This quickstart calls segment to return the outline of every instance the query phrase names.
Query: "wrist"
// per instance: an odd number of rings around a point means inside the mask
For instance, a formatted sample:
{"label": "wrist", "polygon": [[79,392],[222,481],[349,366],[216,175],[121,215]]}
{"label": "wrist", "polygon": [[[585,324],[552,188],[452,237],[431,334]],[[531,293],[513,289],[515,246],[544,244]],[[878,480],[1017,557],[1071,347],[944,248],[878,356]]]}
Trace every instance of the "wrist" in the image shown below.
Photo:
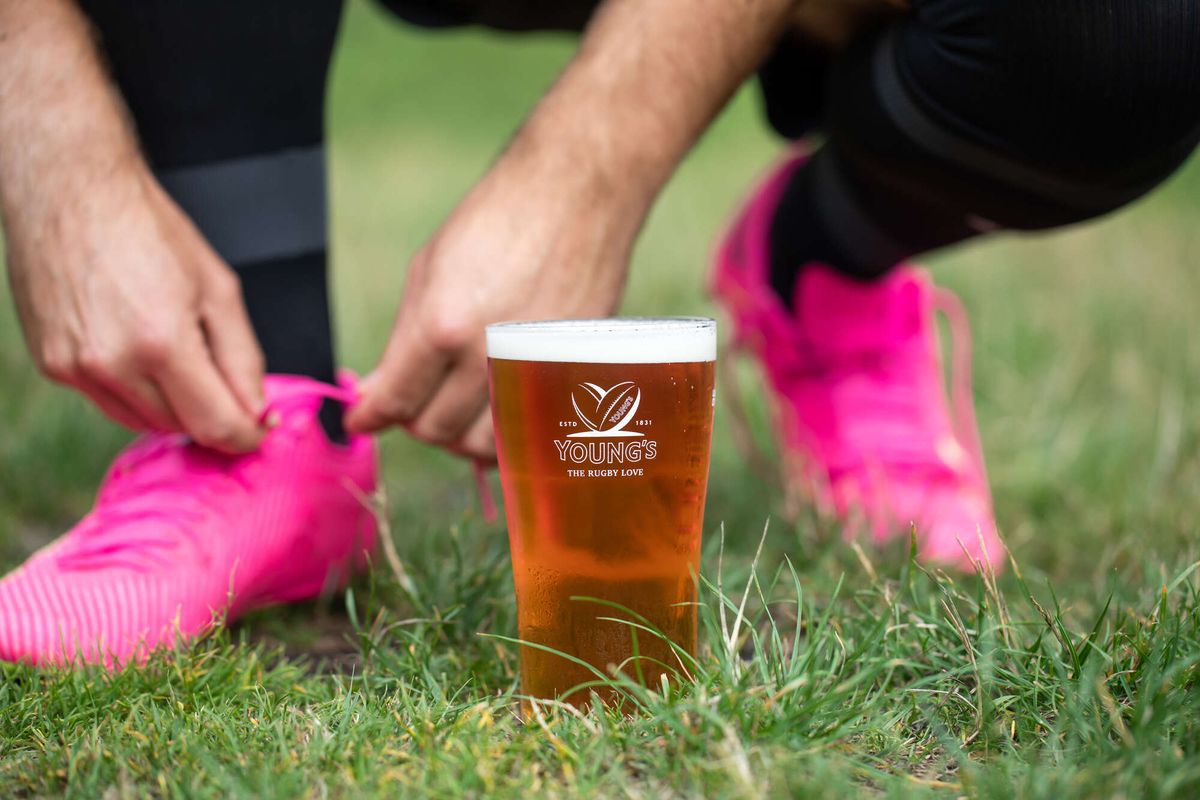
{"label": "wrist", "polygon": [[0,198],[0,217],[12,254],[20,260],[54,258],[75,250],[83,243],[111,235],[130,215],[149,202],[147,179],[152,179],[140,157],[117,157],[104,159],[91,158],[58,165],[52,170],[39,174],[37,181],[19,181],[19,186],[8,186]]}
{"label": "wrist", "polygon": [[132,185],[146,169],[139,154],[135,133],[121,98],[103,70],[85,18],[72,0],[41,1],[3,5],[0,24],[10,34],[0,49],[0,209],[6,222],[37,216],[114,184]]}
{"label": "wrist", "polygon": [[76,213],[89,215],[105,210],[113,211],[127,204],[131,198],[144,196],[145,180],[151,177],[147,166],[135,148],[87,148],[43,145],[38,163],[28,163],[0,175],[0,214],[6,230],[14,233],[21,228],[36,227],[51,219],[71,219]]}
{"label": "wrist", "polygon": [[[631,236],[636,232],[674,165],[655,163],[652,155],[633,151],[607,132],[600,121],[592,120],[580,126],[581,119],[546,113],[540,108],[527,122],[509,145],[497,166],[502,170],[511,169],[522,174],[521,183],[553,204],[573,213],[582,210],[589,214],[605,216],[615,228],[628,228]],[[589,130],[580,130],[593,123],[597,126]]]}

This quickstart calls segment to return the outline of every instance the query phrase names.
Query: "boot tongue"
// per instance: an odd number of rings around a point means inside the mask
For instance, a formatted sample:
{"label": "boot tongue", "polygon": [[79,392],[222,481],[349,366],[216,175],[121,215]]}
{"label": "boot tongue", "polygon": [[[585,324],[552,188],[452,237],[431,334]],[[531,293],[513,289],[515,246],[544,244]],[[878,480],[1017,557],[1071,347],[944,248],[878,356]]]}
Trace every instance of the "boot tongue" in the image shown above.
{"label": "boot tongue", "polygon": [[894,348],[921,335],[930,311],[930,293],[928,279],[921,270],[906,266],[898,267],[882,279],[868,282],[845,277],[819,262],[804,267],[797,282],[793,302],[800,339],[813,357],[822,358],[862,355]]}

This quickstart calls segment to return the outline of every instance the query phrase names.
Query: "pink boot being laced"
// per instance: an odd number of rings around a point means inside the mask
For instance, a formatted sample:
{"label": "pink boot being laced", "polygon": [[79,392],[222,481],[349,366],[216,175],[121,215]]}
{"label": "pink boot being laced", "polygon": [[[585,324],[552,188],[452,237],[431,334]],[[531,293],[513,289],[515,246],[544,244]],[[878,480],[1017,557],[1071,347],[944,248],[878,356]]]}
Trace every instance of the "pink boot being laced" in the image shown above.
{"label": "pink boot being laced", "polygon": [[344,584],[353,569],[363,566],[375,540],[374,518],[362,500],[373,493],[376,480],[375,449],[369,436],[352,437],[346,445],[330,444],[315,416],[324,397],[352,402],[356,395],[348,379],[338,388],[295,376],[267,376],[265,388],[269,411],[279,419],[257,452],[233,458],[204,449],[176,434],[150,434],[139,439],[117,458],[99,490],[94,509],[67,534],[34,554],[26,563],[0,581],[0,659],[45,664],[92,662],[112,667],[142,660],[153,650],[197,635],[222,616],[229,620],[257,607],[309,598]]}
{"label": "pink boot being laced", "polygon": [[[988,562],[999,571],[1003,551],[996,535],[990,495],[972,407],[967,323],[957,297],[934,287],[925,271],[902,264],[878,282],[855,281],[819,263],[804,265],[798,277],[792,310],[785,307],[769,284],[768,230],[775,208],[791,174],[805,161],[801,156],[780,167],[756,192],[731,230],[718,255],[711,289],[733,317],[735,345],[752,348],[762,363],[774,394],[777,424],[782,433],[784,473],[789,493],[802,492],[846,522],[846,536],[853,536],[865,525],[878,543],[916,528],[921,559],[968,569]],[[956,340],[953,387],[956,414],[953,422],[945,404],[934,309],[946,313]]]}

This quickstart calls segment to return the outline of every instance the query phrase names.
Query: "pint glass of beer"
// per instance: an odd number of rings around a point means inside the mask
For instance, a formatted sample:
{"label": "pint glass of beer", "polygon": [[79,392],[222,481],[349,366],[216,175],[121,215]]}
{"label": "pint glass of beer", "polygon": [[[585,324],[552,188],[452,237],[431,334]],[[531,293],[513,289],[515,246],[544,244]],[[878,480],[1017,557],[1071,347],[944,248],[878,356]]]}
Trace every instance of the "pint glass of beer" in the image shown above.
{"label": "pint glass of beer", "polygon": [[522,690],[528,696],[586,704],[593,690],[605,701],[613,697],[604,688],[570,691],[598,677],[595,672],[559,654],[574,656],[607,676],[613,667],[654,687],[682,662],[667,641],[627,623],[653,628],[691,654],[696,650],[696,589],[715,397],[716,325],[709,318],[611,319],[507,323],[487,327],[491,402],[513,563],[521,647]]}

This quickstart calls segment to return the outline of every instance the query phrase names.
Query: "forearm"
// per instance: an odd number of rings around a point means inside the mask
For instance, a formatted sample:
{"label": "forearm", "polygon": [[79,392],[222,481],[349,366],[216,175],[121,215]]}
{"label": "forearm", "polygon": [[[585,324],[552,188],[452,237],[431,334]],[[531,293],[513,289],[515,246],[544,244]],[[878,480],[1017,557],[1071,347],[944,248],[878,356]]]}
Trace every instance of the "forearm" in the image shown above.
{"label": "forearm", "polygon": [[796,0],[606,0],[584,35],[579,52],[527,121],[509,149],[519,157],[529,156],[549,162],[550,171],[567,170],[642,214],[677,164],[747,76],[759,65],[789,20]]}
{"label": "forearm", "polygon": [[86,19],[71,0],[0,0],[0,213],[7,229],[21,220],[45,218],[45,211],[67,192],[84,191],[89,185],[139,162],[135,137],[117,92],[108,79],[98,55]]}

